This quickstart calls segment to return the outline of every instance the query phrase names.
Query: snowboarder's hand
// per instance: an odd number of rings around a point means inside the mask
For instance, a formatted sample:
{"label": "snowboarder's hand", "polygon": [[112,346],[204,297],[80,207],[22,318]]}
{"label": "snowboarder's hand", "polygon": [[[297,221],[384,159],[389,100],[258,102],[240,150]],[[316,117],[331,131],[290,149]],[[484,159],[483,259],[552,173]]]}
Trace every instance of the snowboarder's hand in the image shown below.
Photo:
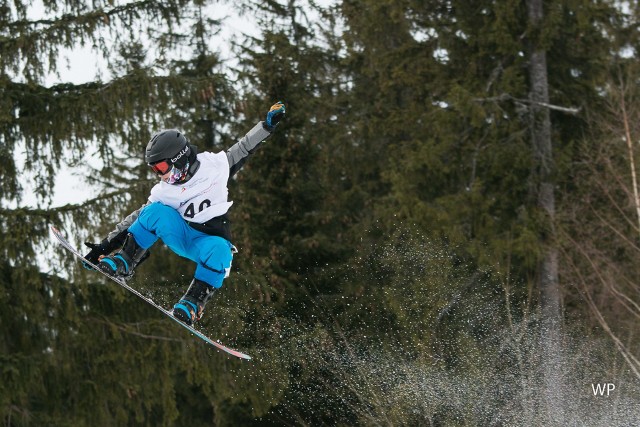
{"label": "snowboarder's hand", "polygon": [[265,124],[269,131],[273,131],[279,122],[285,114],[285,106],[283,102],[279,101],[271,107],[266,117]]}
{"label": "snowboarder's hand", "polygon": [[[85,242],[84,244],[91,249],[84,257],[87,261],[93,264],[98,264],[100,257],[110,253],[113,249],[107,239],[105,239],[99,243],[95,243]],[[88,264],[83,262],[83,266],[88,269],[94,269]]]}

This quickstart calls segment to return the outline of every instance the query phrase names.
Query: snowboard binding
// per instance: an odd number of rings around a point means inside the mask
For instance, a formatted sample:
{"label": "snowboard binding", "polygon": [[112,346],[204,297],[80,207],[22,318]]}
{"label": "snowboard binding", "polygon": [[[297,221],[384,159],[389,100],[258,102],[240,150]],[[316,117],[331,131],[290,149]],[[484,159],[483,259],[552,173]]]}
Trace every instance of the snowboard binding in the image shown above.
{"label": "snowboard binding", "polygon": [[121,250],[112,255],[101,257],[97,266],[103,272],[113,277],[127,280],[132,277],[134,270],[148,255],[148,250],[141,248],[137,243],[133,235],[129,232]]}
{"label": "snowboard binding", "polygon": [[201,319],[205,306],[208,301],[213,295],[214,291],[214,287],[198,279],[194,278],[189,287],[186,293],[173,308],[173,316],[177,319],[190,326]]}

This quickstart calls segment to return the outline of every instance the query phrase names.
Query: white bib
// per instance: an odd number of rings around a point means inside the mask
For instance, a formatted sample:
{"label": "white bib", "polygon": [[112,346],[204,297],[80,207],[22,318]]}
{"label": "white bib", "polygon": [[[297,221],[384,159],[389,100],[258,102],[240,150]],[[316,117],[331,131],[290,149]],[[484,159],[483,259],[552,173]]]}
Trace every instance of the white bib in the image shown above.
{"label": "white bib", "polygon": [[213,153],[205,152],[197,155],[201,167],[187,183],[170,185],[162,181],[152,188],[149,198],[150,202],[160,202],[177,210],[185,220],[197,223],[203,223],[215,217],[225,214],[233,203],[227,200],[228,194],[227,184],[230,170],[226,152]]}

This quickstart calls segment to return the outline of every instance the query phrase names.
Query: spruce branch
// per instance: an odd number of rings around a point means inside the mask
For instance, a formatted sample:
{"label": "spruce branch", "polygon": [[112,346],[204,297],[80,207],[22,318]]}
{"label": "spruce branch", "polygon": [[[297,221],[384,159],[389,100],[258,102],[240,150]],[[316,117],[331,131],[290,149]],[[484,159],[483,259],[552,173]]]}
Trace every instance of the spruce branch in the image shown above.
{"label": "spruce branch", "polygon": [[64,214],[78,211],[97,204],[105,200],[107,200],[130,193],[133,189],[127,188],[108,193],[88,200],[82,203],[76,204],[66,204],[58,207],[42,209],[43,208],[37,208],[21,207],[13,209],[5,208],[0,208],[0,216],[27,217],[43,217],[48,218],[60,214]]}
{"label": "spruce branch", "polygon": [[[65,14],[53,19],[48,19],[28,20],[26,19],[18,20],[7,23],[5,28],[9,30],[17,30],[21,31],[29,28],[33,29],[42,26],[49,26],[42,31],[47,32],[61,28],[68,29],[71,25],[82,26],[100,24],[109,25],[111,22],[111,17],[122,15],[130,16],[137,15],[141,11],[145,12],[155,7],[164,14],[172,8],[164,2],[148,0],[142,0],[136,2],[120,5],[107,10],[100,8],[84,14],[75,15],[73,14]],[[18,38],[8,38],[8,40],[13,40]]]}
{"label": "spruce branch", "polygon": [[98,317],[91,317],[90,320],[99,323],[103,324],[116,329],[124,333],[146,339],[163,341],[176,342],[183,342],[184,340],[176,338],[158,335],[153,335],[144,333],[139,331],[142,322],[130,323],[123,323],[112,321],[105,317],[100,318]]}

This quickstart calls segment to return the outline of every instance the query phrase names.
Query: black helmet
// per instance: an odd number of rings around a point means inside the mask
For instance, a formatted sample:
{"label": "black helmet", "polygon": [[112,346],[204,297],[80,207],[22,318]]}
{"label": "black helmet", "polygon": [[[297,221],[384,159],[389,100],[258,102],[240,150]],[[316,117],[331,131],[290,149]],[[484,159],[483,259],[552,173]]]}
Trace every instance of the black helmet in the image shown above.
{"label": "black helmet", "polygon": [[151,138],[146,148],[145,155],[145,162],[150,165],[166,160],[180,169],[184,168],[189,160],[193,151],[190,146],[188,141],[181,131],[174,129],[160,131],[154,134]]}

